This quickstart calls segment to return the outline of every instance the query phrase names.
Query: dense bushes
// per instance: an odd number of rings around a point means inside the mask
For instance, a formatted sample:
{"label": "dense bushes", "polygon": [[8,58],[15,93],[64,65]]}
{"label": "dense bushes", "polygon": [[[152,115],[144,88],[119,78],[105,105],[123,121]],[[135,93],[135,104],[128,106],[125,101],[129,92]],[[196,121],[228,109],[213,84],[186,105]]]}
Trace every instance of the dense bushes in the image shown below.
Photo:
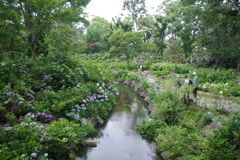
{"label": "dense bushes", "polygon": [[[113,77],[110,72],[90,62],[82,61],[78,56],[56,53],[45,56],[38,56],[36,62],[24,57],[13,59],[6,59],[1,62],[0,75],[1,84],[0,101],[0,118],[1,125],[0,130],[1,134],[0,143],[0,148],[1,152],[0,159],[32,159],[30,158],[41,159],[47,158],[54,159],[74,159],[75,152],[83,143],[84,138],[95,130],[87,123],[87,119],[94,116],[99,116],[105,119],[108,117],[109,112],[112,108],[112,104],[115,100],[115,95],[116,91],[113,85]],[[8,137],[11,133],[11,138]]]}
{"label": "dense bushes", "polygon": [[[155,103],[150,115],[154,120],[144,122],[138,125],[136,129],[146,138],[154,139],[156,141],[158,150],[162,152],[166,151],[169,159],[173,159],[176,157],[180,157],[187,160],[194,159],[206,159],[213,160],[217,157],[220,159],[239,159],[239,137],[240,113],[238,109],[234,108],[225,108],[217,106],[217,105],[210,108],[200,108],[193,103],[190,105],[186,106],[183,99],[185,89],[183,90],[179,89],[177,90],[170,87],[164,86],[164,91],[160,93],[156,90],[151,90],[150,94],[148,94]],[[153,86],[148,85],[150,89]],[[201,129],[204,127],[210,129]],[[206,125],[210,125],[209,127],[205,127]],[[153,95],[155,91],[155,96]]]}
{"label": "dense bushes", "polygon": [[211,92],[215,94],[220,94],[226,96],[240,96],[240,85],[237,83],[236,79],[237,75],[237,70],[233,69],[226,70],[221,68],[215,69],[208,68],[202,69],[195,69],[190,65],[183,64],[161,63],[156,63],[151,65],[150,70],[150,74],[157,77],[161,76],[168,77],[175,77],[176,74],[179,74],[183,82],[183,80],[185,75],[189,75],[190,78],[193,79],[192,73],[196,71],[199,78],[199,89],[205,91]]}
{"label": "dense bushes", "polygon": [[190,71],[194,69],[193,68],[191,65],[179,64],[163,63],[157,63],[153,64],[150,68],[151,74],[152,74],[158,77],[159,76],[164,76],[168,75],[172,73],[181,74],[189,74]]}
{"label": "dense bushes", "polygon": [[[144,120],[141,124],[137,125],[136,130],[144,137],[150,139],[154,139],[157,144],[157,148],[159,152],[164,152],[168,157],[168,159],[173,159],[177,157],[180,157],[185,160],[200,159],[206,159],[210,160],[219,159],[239,159],[239,151],[240,147],[239,142],[239,136],[240,114],[239,109],[232,107],[226,108],[219,106],[217,103],[211,107],[199,107],[194,103],[185,103],[184,96],[187,92],[191,93],[192,89],[192,86],[183,86],[178,89],[173,86],[171,78],[167,79],[167,83],[163,85],[164,89],[160,89],[156,84],[146,82],[145,77],[142,77],[135,73],[124,71],[120,71],[116,74],[124,80],[132,80],[142,82],[143,87],[147,92],[148,97],[153,100],[155,105],[150,114],[152,120]],[[231,75],[228,73],[233,73],[229,70],[217,70],[207,69],[202,72],[203,69],[195,70],[199,76],[200,84],[209,75],[204,73],[211,73],[218,76],[210,76],[214,82],[222,83],[226,80],[232,81],[236,78],[235,73]],[[223,95],[218,92],[217,95]],[[164,80],[160,81],[161,85]],[[212,90],[210,92],[217,93]],[[190,70],[191,73],[194,70]],[[209,103],[206,100],[205,103]]]}

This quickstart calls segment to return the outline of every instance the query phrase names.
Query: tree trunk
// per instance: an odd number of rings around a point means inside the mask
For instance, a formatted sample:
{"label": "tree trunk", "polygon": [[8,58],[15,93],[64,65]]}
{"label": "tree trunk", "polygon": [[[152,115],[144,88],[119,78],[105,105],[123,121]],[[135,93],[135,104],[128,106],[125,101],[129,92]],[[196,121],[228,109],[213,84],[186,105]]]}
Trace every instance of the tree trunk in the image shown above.
{"label": "tree trunk", "polygon": [[32,60],[35,60],[36,54],[36,42],[34,42],[31,44],[32,50]]}
{"label": "tree trunk", "polygon": [[31,45],[32,53],[31,51],[32,55],[32,60],[35,60],[36,54],[36,40],[37,34],[32,34],[30,35],[31,39]]}
{"label": "tree trunk", "polygon": [[13,51],[14,42],[14,38],[11,38],[9,49],[9,51]]}

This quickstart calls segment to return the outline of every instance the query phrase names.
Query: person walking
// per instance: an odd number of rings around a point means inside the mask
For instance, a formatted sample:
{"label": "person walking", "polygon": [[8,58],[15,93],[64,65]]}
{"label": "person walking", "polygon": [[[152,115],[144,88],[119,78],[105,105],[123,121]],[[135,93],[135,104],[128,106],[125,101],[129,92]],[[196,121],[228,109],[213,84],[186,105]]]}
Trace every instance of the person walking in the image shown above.
{"label": "person walking", "polygon": [[194,76],[193,80],[193,84],[195,88],[194,88],[193,92],[193,96],[196,98],[197,97],[198,83],[198,77],[196,73],[197,72],[193,72],[193,76]]}
{"label": "person walking", "polygon": [[190,82],[188,77],[189,76],[185,75],[184,85],[184,89],[186,93],[184,93],[184,96],[185,102],[188,97],[189,99],[189,93],[187,84],[188,86]]}
{"label": "person walking", "polygon": [[176,75],[176,81],[175,85],[178,89],[179,87],[180,89],[181,85],[179,78],[179,75]]}

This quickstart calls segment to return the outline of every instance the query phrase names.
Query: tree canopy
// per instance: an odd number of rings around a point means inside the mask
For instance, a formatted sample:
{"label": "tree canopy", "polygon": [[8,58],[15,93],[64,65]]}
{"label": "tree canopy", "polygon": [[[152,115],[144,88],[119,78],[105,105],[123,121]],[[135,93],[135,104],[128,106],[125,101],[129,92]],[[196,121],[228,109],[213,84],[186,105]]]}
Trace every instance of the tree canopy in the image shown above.
{"label": "tree canopy", "polygon": [[[177,43],[181,49],[181,53],[176,54],[183,54],[184,62],[193,63],[201,63],[207,66],[221,66],[227,68],[238,67],[240,63],[240,3],[236,0],[232,0],[226,1],[220,0],[166,0],[159,5],[155,15],[149,15],[146,7],[145,0],[125,0],[123,3],[123,9],[129,13],[126,17],[114,17],[111,22],[99,17],[92,19],[90,22],[86,20],[87,14],[85,14],[83,8],[91,1],[87,0],[2,0],[0,3],[0,51],[7,54],[9,52],[22,53],[29,56],[34,60],[36,56],[41,53],[46,54],[52,52],[92,53],[112,51],[116,45],[109,39],[112,35],[116,36],[117,30],[122,29],[121,34],[136,32],[142,35],[142,42],[147,43],[147,46],[155,46],[146,52],[152,52],[157,53],[161,57],[166,57],[172,43],[181,42]],[[145,52],[147,47],[140,52]],[[79,25],[79,23],[84,24],[86,25]]]}
{"label": "tree canopy", "polygon": [[[83,11],[83,7],[85,7],[90,0],[60,0],[62,1],[56,0],[4,0],[0,2],[0,6],[4,11],[1,15],[3,24],[1,28],[3,34],[14,37],[21,37],[22,42],[31,46],[31,56],[34,61],[36,54],[36,47],[38,38],[47,30],[53,25],[61,25],[67,23],[78,22],[82,20],[81,14]],[[21,26],[21,33],[15,30],[20,29]],[[10,27],[13,25],[15,27]]]}

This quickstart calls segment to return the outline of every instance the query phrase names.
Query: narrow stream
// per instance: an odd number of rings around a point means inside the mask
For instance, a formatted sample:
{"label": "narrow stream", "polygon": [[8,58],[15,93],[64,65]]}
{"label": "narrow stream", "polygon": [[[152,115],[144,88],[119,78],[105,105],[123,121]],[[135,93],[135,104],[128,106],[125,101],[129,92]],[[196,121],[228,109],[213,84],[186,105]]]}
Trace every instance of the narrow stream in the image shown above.
{"label": "narrow stream", "polygon": [[109,119],[99,130],[98,134],[94,137],[97,141],[97,147],[87,147],[85,151],[76,159],[78,160],[161,160],[156,153],[156,146],[154,142],[149,142],[141,137],[141,135],[134,130],[134,127],[145,119],[149,119],[148,114],[147,106],[146,102],[133,91],[125,85],[119,84],[117,86],[120,92],[120,95],[117,100],[118,103],[115,106]]}

